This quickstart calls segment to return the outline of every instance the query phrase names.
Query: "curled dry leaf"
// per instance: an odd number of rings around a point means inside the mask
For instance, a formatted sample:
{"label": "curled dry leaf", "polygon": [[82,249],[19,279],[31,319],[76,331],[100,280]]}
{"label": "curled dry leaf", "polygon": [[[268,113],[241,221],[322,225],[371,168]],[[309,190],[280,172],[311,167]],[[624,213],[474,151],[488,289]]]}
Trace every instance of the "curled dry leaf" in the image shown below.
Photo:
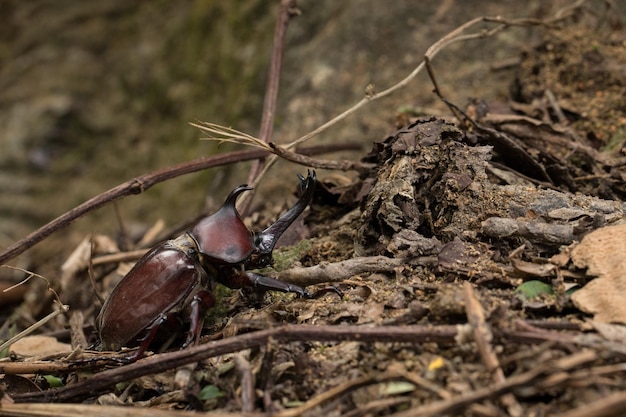
{"label": "curled dry leaf", "polygon": [[572,299],[575,305],[581,310],[594,315],[594,320],[606,323],[619,323],[626,324],[626,303],[624,303],[624,295],[626,291],[626,224],[602,227],[587,235],[578,246],[573,249],[571,255],[574,264],[578,267],[587,269],[587,275],[598,276],[580,290],[573,294]]}
{"label": "curled dry leaf", "polygon": [[62,282],[71,279],[78,271],[86,269],[93,254],[112,253],[119,252],[117,245],[110,237],[103,235],[97,235],[85,237],[63,264],[61,267],[62,275]]}
{"label": "curled dry leaf", "polygon": [[61,267],[61,287],[64,292],[76,287],[75,279],[79,272],[85,270],[89,267],[90,260],[94,254],[112,253],[119,252],[117,245],[110,237],[104,235],[86,236],[66,260]]}

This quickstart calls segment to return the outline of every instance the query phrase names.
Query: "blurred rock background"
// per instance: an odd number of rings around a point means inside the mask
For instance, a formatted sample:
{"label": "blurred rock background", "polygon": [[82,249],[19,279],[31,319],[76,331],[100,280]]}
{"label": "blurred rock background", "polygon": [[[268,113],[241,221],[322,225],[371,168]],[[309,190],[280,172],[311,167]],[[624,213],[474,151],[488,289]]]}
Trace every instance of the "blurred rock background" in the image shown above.
{"label": "blurred rock background", "polygon": [[[218,151],[215,144],[198,140],[204,135],[187,123],[198,120],[223,124],[256,135],[258,131],[278,0],[198,0],[131,2],[120,0],[93,2],[70,0],[0,0],[0,199],[0,244],[3,248],[85,200],[135,176]],[[299,0],[300,15],[290,23],[276,120],[275,141],[282,142],[301,136],[358,101],[371,82],[379,92],[405,77],[421,60],[426,48],[459,24],[477,16],[488,15],[545,17],[569,2],[481,0],[476,1],[354,0]],[[539,36],[540,29],[516,28],[489,39],[458,44],[442,52],[434,61],[439,83],[449,98],[462,105],[473,96],[493,101],[505,101],[514,69],[491,72],[490,66],[515,58]],[[213,201],[219,205],[230,187],[246,181],[248,165],[242,164],[221,170],[211,170],[175,179],[117,203],[125,222],[147,226],[161,217],[170,225],[192,219]],[[363,142],[364,152],[393,129],[393,120],[401,109],[411,109],[417,113],[447,114],[424,73],[399,93],[375,103],[310,143],[353,141]],[[30,251],[27,256],[51,260],[58,265],[77,241],[90,231],[114,235],[118,227],[111,205],[92,214]],[[279,204],[286,197],[278,191],[293,187],[292,173],[304,170],[284,163],[268,176],[262,195]],[[618,10],[626,10],[625,0],[618,0]],[[603,10],[602,1],[591,2],[591,6]]]}

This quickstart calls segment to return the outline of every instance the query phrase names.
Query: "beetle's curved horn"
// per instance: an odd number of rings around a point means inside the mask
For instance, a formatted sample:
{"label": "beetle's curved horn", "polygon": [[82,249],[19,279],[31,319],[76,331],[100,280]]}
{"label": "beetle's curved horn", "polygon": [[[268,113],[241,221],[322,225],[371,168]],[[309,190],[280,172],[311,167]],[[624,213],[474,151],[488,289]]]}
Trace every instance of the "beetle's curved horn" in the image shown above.
{"label": "beetle's curved horn", "polygon": [[230,207],[235,208],[236,201],[239,195],[243,192],[253,190],[253,187],[249,187],[246,183],[237,187],[232,191],[231,192],[226,199],[223,205],[223,207]]}
{"label": "beetle's curved horn", "polygon": [[316,175],[315,171],[309,170],[306,178],[298,174],[300,190],[300,197],[296,204],[280,217],[277,221],[261,232],[257,234],[257,246],[260,255],[266,255],[271,254],[276,243],[283,233],[304,210],[308,206],[312,200],[316,182]]}

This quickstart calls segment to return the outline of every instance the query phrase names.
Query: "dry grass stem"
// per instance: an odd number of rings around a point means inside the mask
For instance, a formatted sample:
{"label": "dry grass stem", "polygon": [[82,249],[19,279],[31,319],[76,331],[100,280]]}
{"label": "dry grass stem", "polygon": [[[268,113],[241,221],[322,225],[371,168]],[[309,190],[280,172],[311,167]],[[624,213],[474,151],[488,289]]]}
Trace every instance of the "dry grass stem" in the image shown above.
{"label": "dry grass stem", "polygon": [[250,135],[232,128],[208,122],[202,122],[198,123],[190,123],[190,125],[199,129],[203,132],[212,136],[201,139],[206,140],[217,141],[221,144],[227,142],[260,148],[271,152],[272,150],[270,146],[265,142]]}
{"label": "dry grass stem", "polygon": [[50,313],[18,334],[12,337],[0,345],[0,351],[2,351],[10,346],[19,340],[29,335],[41,327],[54,318],[61,314],[65,313],[70,310],[68,305],[58,304],[59,308]]}

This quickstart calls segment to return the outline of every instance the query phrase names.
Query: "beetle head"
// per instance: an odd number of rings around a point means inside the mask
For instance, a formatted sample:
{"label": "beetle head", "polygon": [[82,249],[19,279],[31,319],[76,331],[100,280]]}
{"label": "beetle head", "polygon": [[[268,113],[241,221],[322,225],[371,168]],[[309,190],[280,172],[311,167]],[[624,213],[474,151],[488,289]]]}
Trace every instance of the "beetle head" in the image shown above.
{"label": "beetle head", "polygon": [[245,185],[241,185],[233,190],[227,198],[223,206],[215,213],[201,220],[191,229],[190,233],[197,243],[199,252],[204,256],[209,258],[211,262],[234,264],[240,263],[246,260],[256,249],[254,242],[254,235],[246,226],[241,219],[235,205],[238,197],[241,193],[253,189]]}

